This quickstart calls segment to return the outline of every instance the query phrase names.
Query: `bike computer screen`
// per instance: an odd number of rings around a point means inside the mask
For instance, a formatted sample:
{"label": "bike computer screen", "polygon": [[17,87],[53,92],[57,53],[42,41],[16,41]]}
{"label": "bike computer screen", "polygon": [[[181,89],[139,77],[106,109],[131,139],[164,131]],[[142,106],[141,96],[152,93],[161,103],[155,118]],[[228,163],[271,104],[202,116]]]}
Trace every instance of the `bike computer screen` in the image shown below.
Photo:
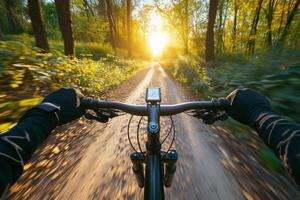
{"label": "bike computer screen", "polygon": [[146,102],[161,102],[161,95],[160,88],[147,88],[146,97]]}

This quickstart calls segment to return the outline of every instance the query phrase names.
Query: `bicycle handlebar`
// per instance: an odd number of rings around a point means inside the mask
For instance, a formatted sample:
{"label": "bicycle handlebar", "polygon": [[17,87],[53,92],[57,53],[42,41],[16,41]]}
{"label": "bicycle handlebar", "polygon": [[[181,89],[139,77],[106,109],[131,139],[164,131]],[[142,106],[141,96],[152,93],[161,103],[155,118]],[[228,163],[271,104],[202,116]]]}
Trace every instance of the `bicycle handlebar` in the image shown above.
{"label": "bicycle handlebar", "polygon": [[[177,114],[190,110],[199,110],[203,109],[216,110],[226,110],[229,106],[230,105],[228,100],[226,99],[215,99],[211,101],[200,101],[188,102],[170,105],[160,105],[160,110],[159,112],[160,116],[168,116]],[[81,97],[81,105],[82,105],[84,109],[92,109],[94,110],[103,108],[108,109],[115,109],[120,110],[133,115],[143,116],[147,116],[148,112],[147,105],[138,105],[123,103],[122,102],[108,101],[95,100],[95,99],[83,97],[82,99]]]}

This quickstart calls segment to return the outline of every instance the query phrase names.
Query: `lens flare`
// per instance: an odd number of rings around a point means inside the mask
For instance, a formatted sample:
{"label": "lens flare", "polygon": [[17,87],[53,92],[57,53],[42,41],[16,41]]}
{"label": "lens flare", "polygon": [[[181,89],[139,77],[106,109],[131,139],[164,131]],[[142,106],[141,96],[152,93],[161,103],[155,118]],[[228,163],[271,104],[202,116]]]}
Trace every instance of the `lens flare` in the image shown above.
{"label": "lens flare", "polygon": [[156,31],[152,31],[154,32],[150,32],[148,38],[149,45],[154,56],[157,56],[161,54],[168,40],[168,37],[166,32]]}
{"label": "lens flare", "polygon": [[164,21],[162,17],[157,13],[151,13],[150,15],[150,19],[148,25],[148,43],[154,57],[155,56],[159,56],[162,52],[168,41],[168,35],[166,31],[164,29]]}

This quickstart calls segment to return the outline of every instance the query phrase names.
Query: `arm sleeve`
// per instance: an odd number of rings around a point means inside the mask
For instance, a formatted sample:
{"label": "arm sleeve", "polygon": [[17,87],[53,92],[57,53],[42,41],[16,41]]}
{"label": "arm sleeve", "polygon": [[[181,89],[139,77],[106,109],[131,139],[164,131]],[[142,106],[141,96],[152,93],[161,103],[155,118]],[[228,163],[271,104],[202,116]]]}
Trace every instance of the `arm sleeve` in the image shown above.
{"label": "arm sleeve", "polygon": [[57,123],[57,119],[54,112],[48,112],[35,108],[28,111],[21,119],[18,124],[9,131],[5,133],[0,135],[0,197],[8,187],[14,183],[21,175],[23,171],[23,167],[25,163],[29,160],[35,150],[47,137],[50,133],[55,127]]}
{"label": "arm sleeve", "polygon": [[257,118],[253,128],[257,131],[259,135],[268,146],[273,150],[277,157],[283,161],[284,165],[288,172],[294,179],[300,187],[300,126],[285,119],[273,113],[262,113]]}

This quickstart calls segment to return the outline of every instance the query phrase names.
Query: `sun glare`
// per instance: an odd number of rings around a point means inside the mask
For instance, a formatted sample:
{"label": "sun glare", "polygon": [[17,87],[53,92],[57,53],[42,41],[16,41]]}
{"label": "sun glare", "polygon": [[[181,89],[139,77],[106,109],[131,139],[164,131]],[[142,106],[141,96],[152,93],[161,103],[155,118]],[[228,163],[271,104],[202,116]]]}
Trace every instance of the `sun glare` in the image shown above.
{"label": "sun glare", "polygon": [[168,38],[167,34],[165,32],[157,31],[153,31],[155,32],[150,32],[149,37],[148,39],[151,50],[154,56],[157,56],[161,54],[167,42]]}
{"label": "sun glare", "polygon": [[148,42],[152,52],[153,56],[159,56],[162,52],[168,41],[168,34],[163,30],[164,28],[164,23],[162,18],[159,14],[153,13],[150,16],[150,20],[148,26]]}

